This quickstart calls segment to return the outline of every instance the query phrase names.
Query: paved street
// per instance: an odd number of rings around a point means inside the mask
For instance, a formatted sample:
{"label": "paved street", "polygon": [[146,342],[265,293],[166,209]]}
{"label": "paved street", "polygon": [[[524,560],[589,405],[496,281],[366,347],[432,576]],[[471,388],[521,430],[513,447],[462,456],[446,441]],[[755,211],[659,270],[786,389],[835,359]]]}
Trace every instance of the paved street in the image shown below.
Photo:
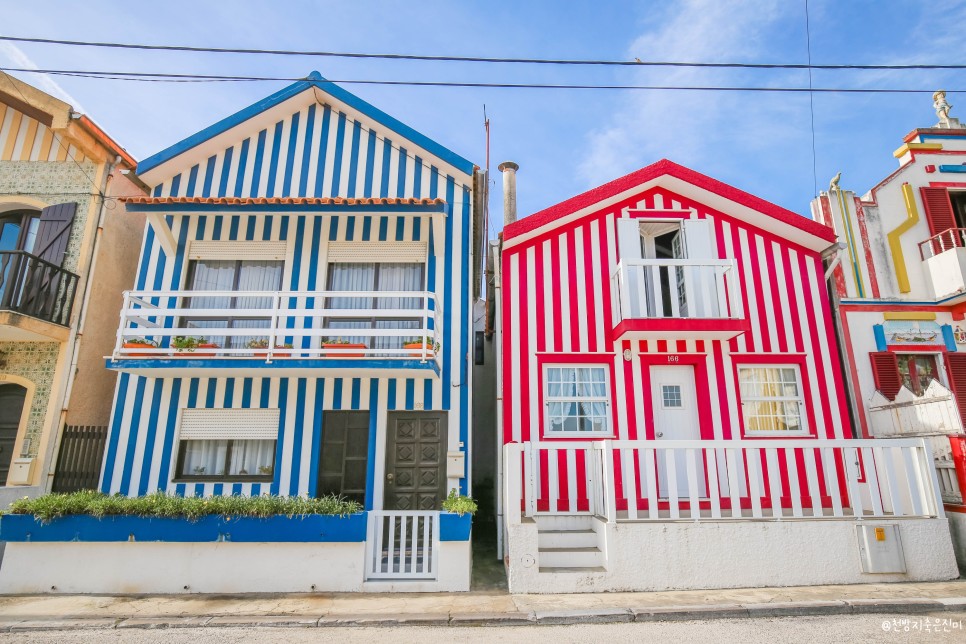
{"label": "paved street", "polygon": [[[321,641],[344,642],[381,642],[406,643],[445,642],[490,643],[496,638],[509,642],[517,641],[567,643],[672,641],[681,643],[715,641],[747,644],[776,642],[812,644],[816,642],[962,642],[966,637],[966,612],[948,612],[934,615],[878,615],[813,617],[587,625],[466,628],[444,627],[416,627],[274,628],[262,627],[147,630],[143,629],[50,631],[0,634],[0,642],[26,642],[66,644],[96,642],[120,642],[134,644],[161,642],[168,644],[207,642],[214,644],[283,641],[292,644]],[[899,625],[899,632],[894,631],[894,623]]]}

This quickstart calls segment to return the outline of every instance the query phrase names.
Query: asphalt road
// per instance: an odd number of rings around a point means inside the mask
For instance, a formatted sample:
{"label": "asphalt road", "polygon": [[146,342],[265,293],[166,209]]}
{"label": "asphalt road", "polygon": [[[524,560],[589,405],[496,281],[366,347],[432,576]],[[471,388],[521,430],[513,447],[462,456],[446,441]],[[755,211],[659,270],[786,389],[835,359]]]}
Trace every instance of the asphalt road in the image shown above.
{"label": "asphalt road", "polygon": [[827,642],[966,642],[966,613],[947,612],[933,615],[873,615],[754,619],[587,625],[468,628],[446,627],[426,627],[266,628],[198,628],[151,630],[131,629],[103,630],[41,631],[0,634],[0,642],[27,642],[67,644],[96,642],[137,644],[159,642],[170,644],[209,642],[213,644],[281,642],[288,644],[325,641],[355,643],[390,642],[394,644],[424,644],[428,642],[493,643],[493,641],[562,644],[566,643],[673,642],[738,642],[742,644],[781,642],[785,644]]}

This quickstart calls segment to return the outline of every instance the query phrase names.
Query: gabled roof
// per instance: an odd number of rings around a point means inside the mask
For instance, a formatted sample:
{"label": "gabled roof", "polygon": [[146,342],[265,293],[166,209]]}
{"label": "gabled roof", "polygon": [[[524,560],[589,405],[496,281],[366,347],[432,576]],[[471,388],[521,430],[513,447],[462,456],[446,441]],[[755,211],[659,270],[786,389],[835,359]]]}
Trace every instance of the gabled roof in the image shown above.
{"label": "gabled roof", "polygon": [[138,166],[138,173],[143,174],[152,170],[182,154],[276,106],[308,90],[316,88],[424,149],[468,175],[472,175],[475,165],[467,160],[335,84],[325,79],[316,71],[312,71],[304,80],[300,80],[220,121],[145,159]]}
{"label": "gabled roof", "polygon": [[[702,203],[702,196],[723,198],[746,213],[759,213],[767,217],[749,223],[765,228],[781,229],[777,233],[796,233],[793,240],[806,246],[820,250],[835,241],[836,235],[831,228],[734,187],[666,159],[657,162],[610,182],[575,196],[560,203],[523,218],[506,226],[503,232],[504,245],[511,245],[573,220],[596,211],[606,201],[659,185]],[[694,189],[693,194],[684,194],[681,189],[689,186]],[[807,243],[801,238],[809,238],[813,243]]]}

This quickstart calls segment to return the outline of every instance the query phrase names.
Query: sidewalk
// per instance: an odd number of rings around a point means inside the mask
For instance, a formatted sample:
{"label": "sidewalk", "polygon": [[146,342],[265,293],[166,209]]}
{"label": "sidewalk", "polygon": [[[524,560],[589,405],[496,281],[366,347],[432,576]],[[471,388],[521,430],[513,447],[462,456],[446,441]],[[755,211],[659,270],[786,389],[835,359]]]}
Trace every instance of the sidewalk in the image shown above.
{"label": "sidewalk", "polygon": [[0,631],[81,628],[144,628],[245,626],[302,626],[451,625],[455,626],[596,623],[871,613],[917,614],[947,612],[959,619],[966,614],[966,579],[948,582],[718,590],[568,595],[513,595],[497,592],[480,592],[445,594],[315,594],[226,596],[204,595],[123,596],[57,595],[0,597]]}

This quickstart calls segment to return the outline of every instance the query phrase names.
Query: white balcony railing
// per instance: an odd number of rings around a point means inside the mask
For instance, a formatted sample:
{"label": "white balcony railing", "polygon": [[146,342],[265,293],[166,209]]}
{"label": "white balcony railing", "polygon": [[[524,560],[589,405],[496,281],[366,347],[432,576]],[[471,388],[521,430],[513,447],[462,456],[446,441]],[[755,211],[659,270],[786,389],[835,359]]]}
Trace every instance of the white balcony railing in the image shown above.
{"label": "white balcony railing", "polygon": [[521,516],[591,514],[611,522],[619,520],[653,521],[742,519],[753,520],[929,517],[944,516],[931,455],[923,439],[831,440],[780,439],[776,440],[537,442],[505,445],[505,491],[509,522],[519,522]]}
{"label": "white balcony railing", "polygon": [[[442,308],[435,293],[420,291],[308,291],[292,292],[266,291],[125,291],[113,358],[178,357],[258,358],[268,361],[283,358],[376,358],[438,360],[442,339]],[[131,341],[148,340],[146,344]]]}
{"label": "white balcony railing", "polygon": [[611,275],[614,322],[631,319],[672,318],[699,319],[740,319],[744,317],[735,260],[647,259],[623,259]]}

